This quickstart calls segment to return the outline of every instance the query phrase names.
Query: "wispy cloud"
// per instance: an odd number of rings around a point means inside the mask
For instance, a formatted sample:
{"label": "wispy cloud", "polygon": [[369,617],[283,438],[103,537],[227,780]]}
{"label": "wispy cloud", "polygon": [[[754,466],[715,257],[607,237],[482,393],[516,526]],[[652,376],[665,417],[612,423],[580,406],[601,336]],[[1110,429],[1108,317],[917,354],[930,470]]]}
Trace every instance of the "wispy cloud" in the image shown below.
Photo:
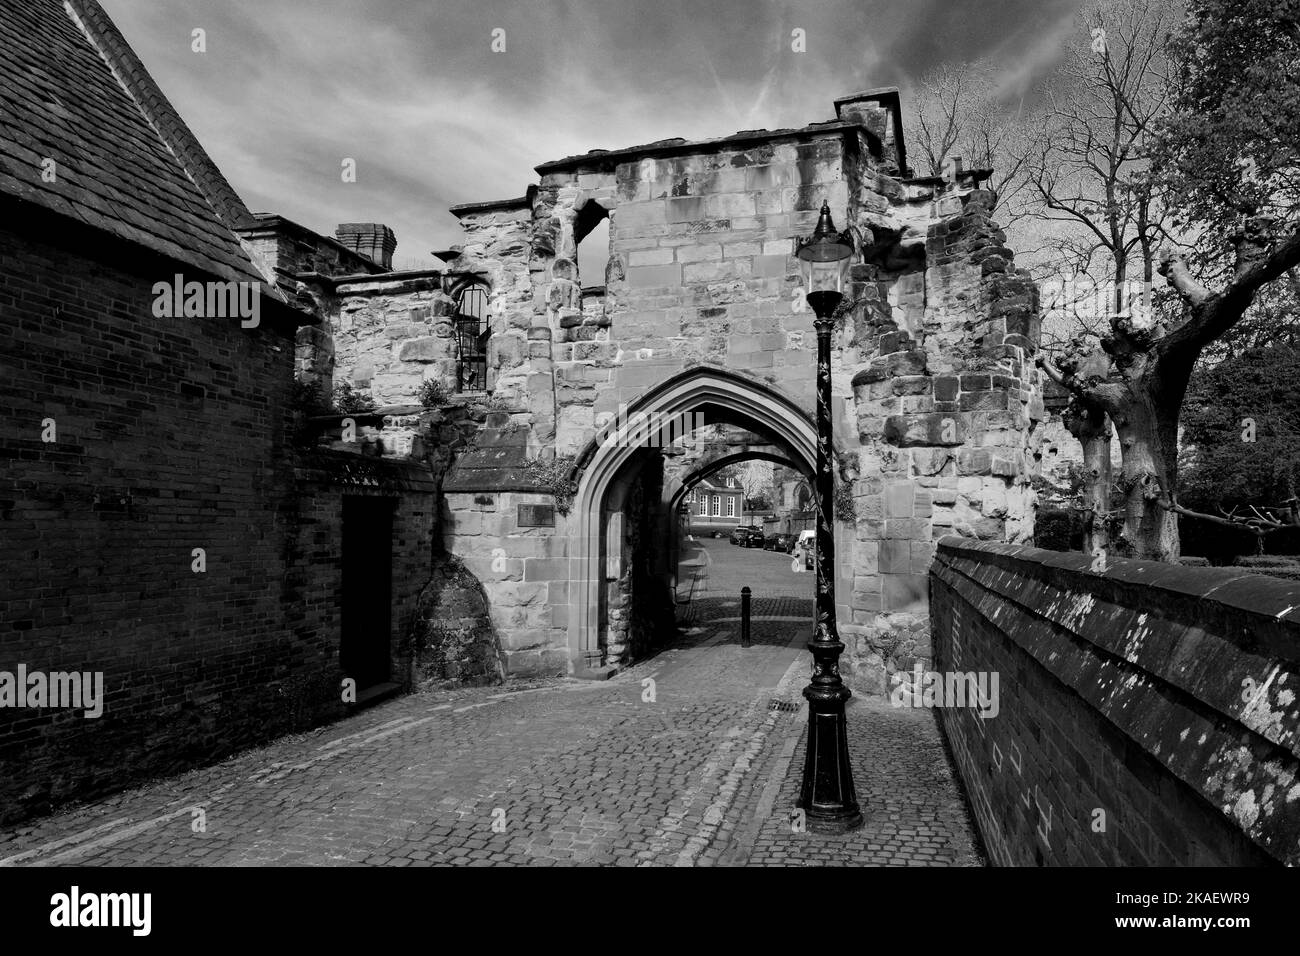
{"label": "wispy cloud", "polygon": [[[1061,27],[1079,0],[820,0],[604,2],[600,0],[462,0],[414,3],[397,0],[172,0],[164,8],[152,0],[101,0],[196,134],[251,208],[283,214],[328,235],[339,221],[384,221],[398,233],[398,262],[429,261],[428,251],[461,241],[449,204],[521,195],[541,162],[597,148],[612,149],[674,136],[705,138],[748,128],[779,128],[830,118],[833,97],[870,86],[903,85],[938,61],[996,55],[1016,65],[1016,82],[1028,83],[1052,66]],[[190,51],[192,29],[206,29],[208,53]],[[357,183],[341,182],[341,160],[357,159]],[[791,51],[791,31],[806,31],[807,53]],[[506,52],[491,52],[492,30],[505,30]]]}

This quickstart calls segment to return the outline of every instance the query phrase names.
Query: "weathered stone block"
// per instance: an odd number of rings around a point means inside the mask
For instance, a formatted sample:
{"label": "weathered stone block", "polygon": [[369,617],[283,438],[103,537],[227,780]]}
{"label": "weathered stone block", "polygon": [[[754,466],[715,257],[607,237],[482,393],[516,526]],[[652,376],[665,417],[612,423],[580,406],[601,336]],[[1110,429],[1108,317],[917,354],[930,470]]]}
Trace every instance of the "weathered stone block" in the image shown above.
{"label": "weathered stone block", "polygon": [[992,457],[988,449],[972,448],[964,448],[959,451],[957,464],[959,473],[963,475],[983,475],[991,473],[992,463]]}
{"label": "weathered stone block", "polygon": [[1000,389],[991,389],[982,391],[964,391],[960,398],[960,408],[964,411],[980,411],[1007,410],[1015,399],[1007,392]]}
{"label": "weathered stone block", "polygon": [[885,494],[885,518],[913,518],[913,511],[915,491],[913,485],[909,483],[892,485],[887,488]]}
{"label": "weathered stone block", "polygon": [[912,543],[904,539],[889,539],[879,542],[880,570],[883,574],[907,573],[911,571],[911,551]]}
{"label": "weathered stone block", "polygon": [[706,243],[698,245],[682,246],[676,250],[676,258],[679,263],[692,263],[706,261],[720,261],[722,257],[722,246],[717,243]]}
{"label": "weathered stone block", "polygon": [[753,275],[762,278],[779,278],[784,277],[794,271],[792,259],[785,255],[762,255],[753,257]]}
{"label": "weathered stone block", "polygon": [[757,210],[755,194],[750,193],[708,194],[703,199],[703,217],[696,216],[691,218],[731,218],[755,215]]}
{"label": "weathered stone block", "polygon": [[959,416],[930,413],[909,415],[892,415],[885,419],[884,438],[891,443],[903,447],[920,445],[939,446],[958,446],[965,442],[966,430]]}
{"label": "weathered stone block", "polygon": [[884,381],[890,376],[882,360],[873,361],[871,366],[856,373],[851,381],[851,387],[855,389],[867,385]]}
{"label": "weathered stone block", "polygon": [[686,283],[709,283],[724,280],[742,279],[750,276],[752,265],[746,258],[713,262],[709,261],[693,263],[681,266],[681,282]]}
{"label": "weathered stone block", "polygon": [[1019,467],[1017,463],[1014,459],[1003,457],[994,457],[991,462],[990,466],[990,470],[992,474],[1004,477],[1013,478],[1018,476],[1019,472]]}
{"label": "weathered stone block", "polygon": [[960,379],[956,376],[939,376],[934,379],[934,396],[937,401],[957,401],[960,390]]}
{"label": "weathered stone block", "polygon": [[916,376],[901,376],[893,379],[893,394],[903,396],[917,396],[930,394],[933,378],[923,375]]}
{"label": "weathered stone block", "polygon": [[436,337],[409,339],[400,346],[398,357],[400,361],[425,362],[432,362],[446,356],[448,351],[446,342]]}
{"label": "weathered stone block", "polygon": [[901,519],[887,519],[884,523],[884,530],[883,537],[887,539],[929,539],[930,521],[915,518]]}
{"label": "weathered stone block", "polygon": [[887,357],[885,366],[889,374],[895,376],[912,376],[925,374],[927,369],[927,357],[925,351],[921,350],[894,352]]}
{"label": "weathered stone block", "polygon": [[682,278],[682,265],[675,263],[656,266],[650,266],[628,267],[626,279],[628,285],[634,288],[673,287],[681,286]]}
{"label": "weathered stone block", "polygon": [[949,448],[914,447],[910,452],[913,472],[917,477],[932,477],[942,475],[955,474],[956,453]]}
{"label": "weathered stone block", "polygon": [[925,613],[928,596],[928,576],[924,574],[883,574],[882,590],[883,610],[887,612],[913,611],[921,613]]}
{"label": "weathered stone block", "polygon": [[643,250],[635,250],[630,252],[628,262],[630,267],[662,265],[669,264],[674,261],[674,250],[670,248],[655,248]]}
{"label": "weathered stone block", "polygon": [[932,541],[912,541],[911,546],[911,572],[915,574],[927,574],[935,553],[936,543]]}

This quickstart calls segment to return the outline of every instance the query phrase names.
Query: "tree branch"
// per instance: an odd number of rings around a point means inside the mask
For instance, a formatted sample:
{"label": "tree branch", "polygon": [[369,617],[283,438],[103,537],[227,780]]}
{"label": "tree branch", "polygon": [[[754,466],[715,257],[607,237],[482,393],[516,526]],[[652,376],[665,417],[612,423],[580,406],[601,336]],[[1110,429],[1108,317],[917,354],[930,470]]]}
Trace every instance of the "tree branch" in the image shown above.
{"label": "tree branch", "polygon": [[[1177,514],[1247,531],[1261,537],[1276,530],[1293,526],[1293,521],[1278,520],[1261,513],[1259,508],[1249,506],[1256,517],[1239,516],[1235,507],[1232,512],[1224,512],[1220,509],[1222,516],[1217,516],[1189,509],[1177,503],[1176,499],[1171,495],[1168,499],[1162,497],[1157,500],[1161,507]],[[1265,507],[1264,511],[1275,511],[1282,512],[1297,520],[1296,516],[1300,513],[1297,509],[1295,498],[1278,508]]]}
{"label": "tree branch", "polygon": [[1177,514],[1247,531],[1261,536],[1275,529],[1271,528],[1261,530],[1243,521],[1217,516],[1195,511],[1173,502],[1159,498],[1158,502],[1161,507]]}
{"label": "tree branch", "polygon": [[1158,270],[1188,304],[1194,308],[1200,306],[1211,297],[1211,293],[1193,277],[1184,258],[1166,247],[1161,252]]}
{"label": "tree branch", "polygon": [[1045,356],[1040,354],[1036,360],[1037,364],[1048,376],[1055,383],[1084,399],[1088,398],[1083,386],[1070,380]]}
{"label": "tree branch", "polygon": [[[1277,244],[1267,253],[1253,256],[1247,265],[1237,271],[1236,276],[1224,291],[1211,295],[1187,274],[1185,265],[1177,269],[1172,263],[1167,273],[1163,257],[1160,270],[1191,306],[1187,320],[1173,329],[1161,342],[1161,351],[1165,353],[1185,345],[1201,347],[1217,339],[1240,320],[1249,308],[1261,287],[1285,274],[1300,263],[1300,228],[1296,228],[1288,238]],[[1198,299],[1197,290],[1206,294]]]}

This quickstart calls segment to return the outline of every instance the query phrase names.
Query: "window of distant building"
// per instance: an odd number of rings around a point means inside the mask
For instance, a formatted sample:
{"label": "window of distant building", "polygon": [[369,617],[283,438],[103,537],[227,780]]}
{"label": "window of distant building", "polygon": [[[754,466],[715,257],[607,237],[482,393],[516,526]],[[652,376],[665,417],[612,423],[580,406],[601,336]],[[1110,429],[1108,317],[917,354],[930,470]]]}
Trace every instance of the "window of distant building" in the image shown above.
{"label": "window of distant building", "polygon": [[712,516],[721,516],[721,496],[716,494],[712,496]]}
{"label": "window of distant building", "polygon": [[702,493],[699,497],[698,510],[698,516],[706,516],[708,507],[707,496]]}
{"label": "window of distant building", "polygon": [[727,501],[727,517],[736,517],[735,496],[728,496]]}

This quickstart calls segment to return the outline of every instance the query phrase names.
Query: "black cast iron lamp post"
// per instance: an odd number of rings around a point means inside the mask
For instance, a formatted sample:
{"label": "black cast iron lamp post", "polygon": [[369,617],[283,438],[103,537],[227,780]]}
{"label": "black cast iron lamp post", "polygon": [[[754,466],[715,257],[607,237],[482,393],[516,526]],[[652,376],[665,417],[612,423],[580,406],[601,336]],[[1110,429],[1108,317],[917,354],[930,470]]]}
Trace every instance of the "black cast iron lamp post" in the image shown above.
{"label": "black cast iron lamp post", "polygon": [[809,831],[841,834],[864,824],[855,792],[847,745],[845,704],[851,693],[840,676],[838,660],[844,648],[837,631],[834,586],[835,566],[834,555],[831,390],[831,336],[834,314],[843,297],[844,280],[854,245],[849,232],[836,233],[828,205],[824,202],[813,235],[797,240],[796,256],[800,261],[808,303],[814,311],[817,340],[817,445],[815,487],[817,507],[816,546],[816,620],[813,638],[808,645],[814,659],[811,683],[802,691],[810,706],[806,761],[798,806],[803,810]]}

